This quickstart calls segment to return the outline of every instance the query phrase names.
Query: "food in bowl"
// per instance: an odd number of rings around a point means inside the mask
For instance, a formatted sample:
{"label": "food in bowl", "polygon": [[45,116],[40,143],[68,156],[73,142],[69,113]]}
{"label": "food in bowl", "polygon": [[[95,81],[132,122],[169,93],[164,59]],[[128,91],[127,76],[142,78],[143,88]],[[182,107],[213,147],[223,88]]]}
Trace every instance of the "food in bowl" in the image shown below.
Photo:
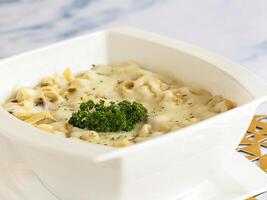
{"label": "food in bowl", "polygon": [[[235,103],[219,95],[213,96],[209,91],[193,86],[186,85],[172,78],[143,69],[140,65],[133,62],[129,62],[118,65],[93,65],[91,69],[74,76],[68,67],[63,74],[54,75],[43,79],[39,84],[32,88],[24,87],[18,89],[12,97],[4,103],[4,108],[14,116],[28,123],[49,133],[73,139],[82,140],[93,143],[117,147],[122,147],[141,142],[148,139],[153,138],[190,125],[231,109],[235,107]],[[115,122],[120,122],[115,126]]]}

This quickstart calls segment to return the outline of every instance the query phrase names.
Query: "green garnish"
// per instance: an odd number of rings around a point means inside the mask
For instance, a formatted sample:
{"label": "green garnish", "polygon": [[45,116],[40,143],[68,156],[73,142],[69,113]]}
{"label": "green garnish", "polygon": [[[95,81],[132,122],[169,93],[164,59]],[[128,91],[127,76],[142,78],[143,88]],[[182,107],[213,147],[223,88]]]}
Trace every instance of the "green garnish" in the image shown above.
{"label": "green garnish", "polygon": [[146,119],[148,111],[143,105],[136,102],[131,102],[124,100],[118,103],[112,102],[105,106],[105,100],[100,100],[99,103],[95,103],[91,100],[80,104],[80,108],[79,108],[78,112],[72,114],[68,122],[74,126],[79,128],[93,130],[99,132],[108,132],[125,131],[129,131],[133,129],[137,123],[141,122]]}

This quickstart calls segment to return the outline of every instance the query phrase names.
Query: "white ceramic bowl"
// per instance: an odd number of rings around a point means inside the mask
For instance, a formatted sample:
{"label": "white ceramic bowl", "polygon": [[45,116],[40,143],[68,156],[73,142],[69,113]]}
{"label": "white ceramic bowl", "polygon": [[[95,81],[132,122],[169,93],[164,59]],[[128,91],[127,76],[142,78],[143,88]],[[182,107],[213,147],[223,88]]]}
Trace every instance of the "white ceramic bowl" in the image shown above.
{"label": "white ceramic bowl", "polygon": [[[267,179],[263,173],[242,159],[232,159],[235,164],[230,162],[234,151],[246,130],[258,105],[266,100],[267,89],[266,85],[242,67],[219,56],[188,44],[153,34],[125,28],[118,28],[99,32],[66,41],[27,53],[0,61],[0,97],[3,102],[10,94],[13,88],[18,84],[26,86],[35,84],[43,77],[50,74],[62,72],[66,67],[70,67],[75,72],[89,69],[92,64],[105,63],[118,63],[129,60],[137,61],[148,69],[156,72],[168,74],[189,84],[194,84],[204,88],[216,94],[220,94],[238,103],[238,107],[207,120],[167,135],[125,148],[120,149],[61,138],[47,134],[15,118],[0,107],[0,128],[1,136],[9,139],[19,154],[50,189],[64,200],[107,200],[151,200],[160,200],[190,196],[195,191],[200,191],[203,198],[203,187],[213,193],[207,199],[234,199],[262,191],[267,188]],[[243,178],[250,178],[250,183],[242,183]],[[251,170],[252,175],[246,171]],[[236,166],[243,165],[240,169]]]}

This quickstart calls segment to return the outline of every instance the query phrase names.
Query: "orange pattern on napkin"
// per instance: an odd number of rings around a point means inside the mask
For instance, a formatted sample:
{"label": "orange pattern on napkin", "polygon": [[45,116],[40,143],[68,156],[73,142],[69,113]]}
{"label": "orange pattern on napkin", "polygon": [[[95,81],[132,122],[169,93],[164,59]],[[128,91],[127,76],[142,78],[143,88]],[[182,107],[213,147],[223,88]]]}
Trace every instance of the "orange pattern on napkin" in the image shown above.
{"label": "orange pattern on napkin", "polygon": [[[260,168],[266,172],[267,172],[267,154],[263,152],[263,148],[267,149],[267,115],[255,115],[249,127],[247,132],[241,141],[239,146],[236,151],[242,152],[244,153],[246,158],[253,162],[257,160],[259,164],[258,164]],[[257,200],[257,198],[253,197],[251,197],[246,200]]]}

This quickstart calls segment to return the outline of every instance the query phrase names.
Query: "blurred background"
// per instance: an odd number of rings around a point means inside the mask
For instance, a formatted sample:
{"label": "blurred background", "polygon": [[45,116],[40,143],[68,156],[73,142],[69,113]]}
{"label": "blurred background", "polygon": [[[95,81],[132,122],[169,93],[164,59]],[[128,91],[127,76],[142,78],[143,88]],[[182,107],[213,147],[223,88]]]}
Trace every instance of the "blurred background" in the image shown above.
{"label": "blurred background", "polygon": [[43,46],[51,43],[80,35],[106,27],[129,26],[155,32],[192,43],[209,50],[214,51],[236,61],[255,73],[259,76],[267,81],[267,69],[265,65],[267,62],[267,14],[266,10],[267,4],[267,0],[165,0],[0,0],[0,58],[2,58]]}
{"label": "blurred background", "polygon": [[[154,32],[180,40],[186,41],[211,51],[216,52],[233,60],[239,63],[267,82],[267,11],[267,0],[0,0],[0,59],[63,40],[104,28],[124,26],[139,28],[145,30]],[[266,114],[267,110],[267,105],[264,110],[262,106],[260,110]],[[256,198],[267,200],[267,195]]]}

